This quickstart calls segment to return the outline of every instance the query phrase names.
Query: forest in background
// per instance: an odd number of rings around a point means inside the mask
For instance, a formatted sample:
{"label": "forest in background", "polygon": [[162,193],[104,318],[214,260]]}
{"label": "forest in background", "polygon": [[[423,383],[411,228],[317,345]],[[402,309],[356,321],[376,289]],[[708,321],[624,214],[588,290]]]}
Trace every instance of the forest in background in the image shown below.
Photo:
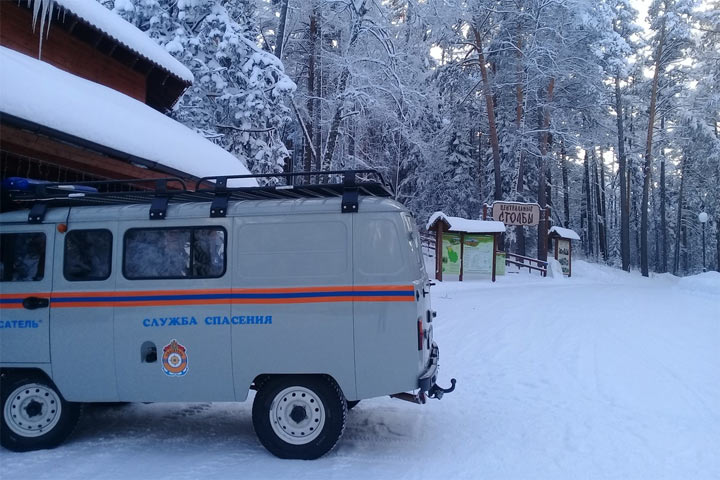
{"label": "forest in background", "polygon": [[[534,202],[551,206],[553,224],[580,232],[586,257],[623,268],[685,275],[702,271],[703,237],[698,215],[703,210],[711,217],[706,226],[707,268],[720,268],[720,0],[653,0],[644,19],[629,0],[127,0],[98,0],[153,37],[194,72],[195,82],[170,114],[243,159],[257,173],[376,167],[394,187],[397,199],[414,211],[421,228],[431,213],[439,209],[450,215],[479,218],[483,204],[498,200]],[[536,256],[539,228],[517,228],[505,235],[506,248],[517,253]]]}

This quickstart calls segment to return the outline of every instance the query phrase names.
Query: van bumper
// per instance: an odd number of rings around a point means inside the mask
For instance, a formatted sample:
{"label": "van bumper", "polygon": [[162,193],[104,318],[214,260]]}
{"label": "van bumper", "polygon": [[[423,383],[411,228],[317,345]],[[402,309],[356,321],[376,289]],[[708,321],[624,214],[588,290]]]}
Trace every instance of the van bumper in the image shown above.
{"label": "van bumper", "polygon": [[422,393],[429,393],[436,381],[439,367],[439,349],[436,343],[433,341],[428,363],[424,372],[418,377],[418,387]]}
{"label": "van bumper", "polygon": [[444,394],[454,391],[456,383],[455,377],[451,379],[451,387],[446,389],[441,387],[436,383],[439,365],[439,347],[433,342],[428,363],[424,371],[418,378],[418,387],[419,391],[416,393],[409,393],[403,392],[390,395],[393,398],[411,402],[411,403],[422,404],[426,403],[427,398],[441,399]]}
{"label": "van bumper", "polygon": [[433,342],[427,368],[420,376],[418,380],[418,384],[420,391],[420,395],[424,397],[426,393],[428,398],[432,398],[441,399],[444,394],[453,392],[455,388],[456,382],[456,378],[451,378],[451,387],[446,389],[441,387],[436,383],[439,365],[439,349],[435,342]]}

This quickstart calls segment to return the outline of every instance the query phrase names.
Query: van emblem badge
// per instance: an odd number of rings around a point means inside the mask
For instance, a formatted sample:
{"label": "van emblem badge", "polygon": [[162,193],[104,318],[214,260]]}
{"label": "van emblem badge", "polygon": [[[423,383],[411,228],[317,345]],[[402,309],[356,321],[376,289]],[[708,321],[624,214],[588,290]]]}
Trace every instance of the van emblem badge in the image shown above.
{"label": "van emblem badge", "polygon": [[186,348],[174,339],[163,348],[162,363],[162,369],[165,374],[169,376],[184,376],[188,370],[188,360]]}

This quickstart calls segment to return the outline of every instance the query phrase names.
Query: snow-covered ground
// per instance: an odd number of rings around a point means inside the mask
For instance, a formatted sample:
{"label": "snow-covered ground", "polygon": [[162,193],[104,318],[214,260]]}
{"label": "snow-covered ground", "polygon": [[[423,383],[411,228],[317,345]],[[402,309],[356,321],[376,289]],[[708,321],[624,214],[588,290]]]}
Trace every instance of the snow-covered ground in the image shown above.
{"label": "snow-covered ground", "polygon": [[498,282],[443,283],[433,287],[433,303],[438,312],[434,333],[441,350],[441,384],[448,384],[450,375],[459,379],[456,392],[423,407],[387,398],[362,401],[349,415],[346,431],[337,448],[325,457],[311,462],[279,460],[267,453],[255,438],[250,418],[251,404],[140,404],[89,406],[73,438],[55,450],[19,454],[0,450],[0,478],[156,479],[405,478],[568,479],[720,479],[720,274],[713,272],[683,279],[662,275],[647,280],[637,275],[575,261],[572,279],[543,279],[522,274],[502,276]]}

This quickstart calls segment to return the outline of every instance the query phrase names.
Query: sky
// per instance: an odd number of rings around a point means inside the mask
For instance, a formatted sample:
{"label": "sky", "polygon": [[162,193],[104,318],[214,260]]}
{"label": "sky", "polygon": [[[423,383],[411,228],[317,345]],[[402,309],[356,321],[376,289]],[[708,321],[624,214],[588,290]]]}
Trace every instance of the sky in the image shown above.
{"label": "sky", "polygon": [[650,27],[646,20],[648,8],[652,0],[630,0],[630,2],[635,9],[639,12],[637,22],[641,27],[647,30]]}

